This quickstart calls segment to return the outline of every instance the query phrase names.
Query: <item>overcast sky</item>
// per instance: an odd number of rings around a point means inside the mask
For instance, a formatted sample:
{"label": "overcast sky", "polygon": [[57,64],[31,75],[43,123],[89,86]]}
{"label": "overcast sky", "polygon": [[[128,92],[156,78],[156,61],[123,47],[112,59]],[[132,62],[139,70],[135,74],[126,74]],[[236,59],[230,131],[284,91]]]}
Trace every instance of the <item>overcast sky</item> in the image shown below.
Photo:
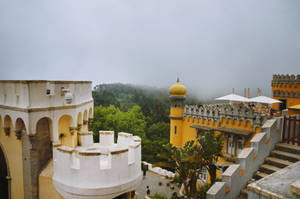
{"label": "overcast sky", "polygon": [[300,0],[140,0],[0,0],[0,79],[34,79],[67,80],[91,80],[94,84],[115,82],[141,84],[159,87],[169,87],[179,77],[188,90],[203,98],[228,94],[234,86],[238,94],[243,94],[243,87],[252,87],[252,94],[257,87],[262,88],[263,94],[270,94],[272,74],[279,73],[289,73],[300,74]]}

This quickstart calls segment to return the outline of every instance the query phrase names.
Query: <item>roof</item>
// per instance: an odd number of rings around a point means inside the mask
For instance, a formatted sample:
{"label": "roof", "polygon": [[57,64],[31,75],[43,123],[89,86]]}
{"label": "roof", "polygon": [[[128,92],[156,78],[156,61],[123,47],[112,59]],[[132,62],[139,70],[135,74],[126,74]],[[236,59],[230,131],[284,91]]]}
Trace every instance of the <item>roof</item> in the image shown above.
{"label": "roof", "polygon": [[244,136],[248,136],[254,132],[252,131],[241,129],[229,127],[212,127],[197,125],[192,125],[191,128],[195,128],[206,131],[210,131],[212,130],[219,131],[225,133],[234,134]]}
{"label": "roof", "polygon": [[258,97],[254,97],[248,100],[251,102],[263,103],[267,104],[280,103],[282,102],[280,101],[269,97],[263,96],[256,96]]}
{"label": "roof", "polygon": [[170,87],[169,91],[170,95],[175,96],[184,96],[186,93],[186,88],[181,84],[180,83],[179,79],[177,79],[177,82],[173,85]]}
{"label": "roof", "polygon": [[223,100],[232,101],[245,102],[249,102],[249,99],[245,97],[238,95],[234,94],[231,94],[224,96],[214,99],[217,100]]}

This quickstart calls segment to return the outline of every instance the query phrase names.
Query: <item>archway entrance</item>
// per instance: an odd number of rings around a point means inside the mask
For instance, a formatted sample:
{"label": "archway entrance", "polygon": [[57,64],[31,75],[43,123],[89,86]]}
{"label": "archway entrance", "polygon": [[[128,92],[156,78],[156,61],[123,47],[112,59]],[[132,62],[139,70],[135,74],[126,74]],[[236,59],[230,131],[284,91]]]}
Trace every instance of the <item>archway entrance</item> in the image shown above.
{"label": "archway entrance", "polygon": [[6,199],[10,198],[9,197],[9,193],[8,188],[9,188],[8,184],[8,180],[7,178],[8,174],[8,170],[6,160],[3,152],[1,146],[0,147],[0,194],[1,198]]}

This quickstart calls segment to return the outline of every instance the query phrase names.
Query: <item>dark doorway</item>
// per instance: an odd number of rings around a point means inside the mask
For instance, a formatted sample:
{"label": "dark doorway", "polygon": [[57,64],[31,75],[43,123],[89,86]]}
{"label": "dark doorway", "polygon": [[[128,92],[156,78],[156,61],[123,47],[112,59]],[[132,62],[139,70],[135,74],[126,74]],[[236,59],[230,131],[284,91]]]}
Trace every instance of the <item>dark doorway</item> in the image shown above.
{"label": "dark doorway", "polygon": [[5,157],[1,147],[0,148],[0,194],[1,198],[6,199],[8,199],[9,194],[8,193],[8,178],[7,180],[8,172],[7,165]]}
{"label": "dark doorway", "polygon": [[279,111],[285,110],[287,107],[286,108],[287,102],[287,100],[285,99],[278,99],[283,103],[279,103]]}

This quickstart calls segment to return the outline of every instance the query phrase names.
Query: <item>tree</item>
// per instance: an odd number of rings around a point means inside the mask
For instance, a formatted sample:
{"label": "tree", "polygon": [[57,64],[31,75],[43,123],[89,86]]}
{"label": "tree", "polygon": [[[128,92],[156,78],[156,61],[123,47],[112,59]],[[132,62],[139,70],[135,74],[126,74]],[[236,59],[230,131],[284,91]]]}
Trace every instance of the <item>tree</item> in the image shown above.
{"label": "tree", "polygon": [[210,177],[210,181],[211,185],[215,183],[216,179],[216,172],[217,168],[216,164],[220,156],[222,158],[223,138],[222,134],[220,134],[216,135],[215,131],[211,131],[209,132],[205,132],[203,136],[199,139],[198,138],[199,146],[199,154],[202,158],[203,164],[207,169],[209,173]]}
{"label": "tree", "polygon": [[202,161],[199,155],[199,149],[197,145],[194,141],[189,141],[182,147],[175,147],[170,144],[164,145],[165,152],[158,154],[158,157],[163,159],[165,161],[154,164],[154,166],[159,166],[172,169],[177,173],[182,180],[185,192],[187,198],[191,198],[196,199],[197,197],[196,183],[202,167]]}
{"label": "tree", "polygon": [[170,134],[170,127],[169,123],[163,122],[157,122],[159,123],[152,124],[147,130],[146,134],[148,139],[156,140],[164,138],[168,140],[169,140]]}

